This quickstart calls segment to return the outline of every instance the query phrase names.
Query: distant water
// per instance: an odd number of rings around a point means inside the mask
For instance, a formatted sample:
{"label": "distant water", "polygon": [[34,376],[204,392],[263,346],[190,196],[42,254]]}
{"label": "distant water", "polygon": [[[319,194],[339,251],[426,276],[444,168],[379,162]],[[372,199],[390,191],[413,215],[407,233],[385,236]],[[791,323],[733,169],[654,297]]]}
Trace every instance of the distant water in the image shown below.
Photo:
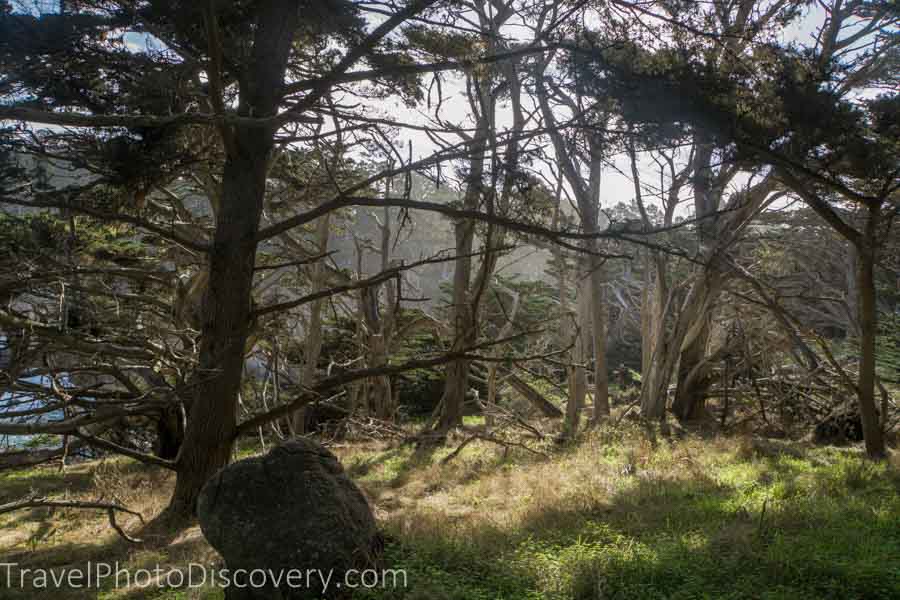
{"label": "distant water", "polygon": [[[31,423],[62,418],[62,411],[57,411],[38,416],[26,418],[21,417],[9,418],[4,417],[4,412],[8,409],[2,404],[13,396],[8,393],[2,393],[0,397],[0,423]],[[0,450],[25,447],[37,437],[30,435],[5,435],[0,437]],[[36,400],[29,402],[21,398],[11,410],[20,411],[40,407],[40,402]],[[46,377],[36,376],[23,380],[30,383],[36,383],[49,386],[49,382]]]}

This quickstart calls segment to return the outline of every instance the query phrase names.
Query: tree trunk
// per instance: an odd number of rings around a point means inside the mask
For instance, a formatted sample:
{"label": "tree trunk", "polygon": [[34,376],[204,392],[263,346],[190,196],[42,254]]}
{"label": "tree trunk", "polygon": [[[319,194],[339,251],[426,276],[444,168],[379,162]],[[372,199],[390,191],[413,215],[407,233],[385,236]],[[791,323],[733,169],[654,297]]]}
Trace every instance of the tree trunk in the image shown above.
{"label": "tree trunk", "polygon": [[[488,188],[483,180],[488,137],[496,132],[496,114],[497,89],[488,73],[469,75],[468,97],[472,113],[477,116],[475,129],[469,141],[470,158],[463,207],[469,210],[477,210],[483,200],[488,205],[488,211],[504,213],[516,180],[515,173],[518,167],[519,143],[514,133],[506,146],[504,165],[505,177],[498,195],[495,179],[493,188]],[[497,257],[490,247],[498,241],[501,246],[504,232],[489,226],[484,245],[485,253],[476,281],[472,284],[472,259],[464,256],[472,253],[475,232],[473,220],[461,220],[455,226],[457,256],[453,286],[454,351],[462,351],[474,345],[478,338],[478,316],[483,293],[492,277]],[[441,433],[461,424],[463,403],[468,389],[470,360],[456,360],[448,365],[446,384],[441,404],[442,411],[436,430]],[[476,2],[481,37],[489,52],[498,52],[503,45],[497,33],[513,13],[506,9],[494,11],[486,0]],[[499,65],[500,74],[506,79],[513,116],[513,133],[524,129],[525,120],[521,108],[520,93],[521,85],[517,72],[517,62],[512,60]],[[500,205],[496,207],[495,200],[499,197]],[[496,241],[491,233],[496,233]]]}
{"label": "tree trunk", "polygon": [[705,355],[710,333],[709,315],[726,279],[720,266],[710,264],[705,267],[692,287],[682,307],[676,327],[675,342],[679,348],[676,393],[672,406],[672,414],[681,421],[688,421],[702,418],[705,413],[705,401],[710,383],[708,375],[709,364]]}
{"label": "tree trunk", "polygon": [[[236,431],[236,415],[244,363],[245,347],[250,330],[252,290],[258,229],[266,190],[266,182],[275,131],[269,126],[221,125],[219,129],[226,155],[222,177],[221,207],[215,214],[215,230],[208,258],[209,281],[203,306],[198,365],[189,392],[189,417],[177,469],[176,485],[168,510],[171,515],[183,518],[194,514],[197,499],[204,484],[218,470],[229,462]],[[295,3],[272,1],[260,2],[256,10],[256,25],[250,58],[239,77],[240,87],[237,112],[240,116],[263,118],[274,115],[281,99],[285,72],[298,20],[298,10]],[[211,9],[207,26],[212,47],[218,35],[215,14]],[[221,90],[210,85],[212,105],[222,111]],[[211,60],[210,82],[214,84],[221,78],[215,60]]]}
{"label": "tree trunk", "polygon": [[876,240],[878,223],[880,216],[880,205],[872,203],[868,208],[868,216],[864,233],[858,251],[857,278],[858,282],[859,306],[860,354],[858,388],[858,398],[866,450],[869,457],[875,459],[883,459],[886,453],[882,429],[879,422],[875,400],[877,313],[875,284]]}
{"label": "tree trunk", "polygon": [[679,360],[675,396],[672,407],[673,414],[681,421],[701,419],[705,412],[705,401],[710,383],[704,374],[704,366],[710,331],[708,315],[703,314],[697,316],[702,320],[697,336],[683,348]]}
{"label": "tree trunk", "polygon": [[598,422],[603,418],[609,416],[610,412],[608,383],[607,354],[607,313],[605,283],[605,270],[599,260],[593,259],[589,278],[591,293],[590,299],[592,327],[592,341],[594,356],[594,383],[593,422]]}
{"label": "tree trunk", "polygon": [[[454,336],[453,351],[460,351],[472,345],[474,334],[474,320],[469,295],[472,265],[471,255],[474,238],[474,222],[467,220],[462,220],[455,225],[456,253],[452,298],[452,308]],[[469,360],[457,359],[448,364],[446,371],[446,382],[441,404],[441,413],[437,426],[438,431],[445,431],[462,424],[462,408],[468,387],[469,371]],[[477,205],[477,197],[480,196],[481,174],[483,167],[483,149],[475,155],[480,155],[482,159],[472,166],[466,205]],[[474,178],[477,174],[477,184]]]}
{"label": "tree trunk", "polygon": [[[721,197],[715,188],[713,171],[711,167],[714,147],[701,136],[697,136],[695,143],[696,154],[692,186],[694,195],[695,215],[698,220],[697,231],[700,255],[711,259],[698,267],[701,272],[697,285],[708,285],[707,280],[715,277],[715,244],[719,233],[716,227],[718,211]],[[709,385],[702,375],[704,361],[710,332],[709,315],[704,312],[696,314],[697,322],[690,327],[696,334],[681,348],[676,377],[676,391],[671,412],[680,420],[692,420],[700,418],[705,412],[705,400]]]}
{"label": "tree trunk", "polygon": [[657,381],[661,371],[660,367],[665,353],[665,326],[668,307],[665,275],[666,271],[666,263],[662,256],[648,256],[645,278],[645,288],[642,297],[641,317],[642,345],[641,396],[641,413],[643,417],[657,420],[663,418],[666,408],[666,394],[659,395]]}
{"label": "tree trunk", "polygon": [[[642,384],[642,414],[649,418],[662,418],[665,408],[669,384],[676,367],[687,348],[691,347],[697,338],[703,335],[703,330],[706,325],[703,319],[710,309],[714,298],[719,294],[722,278],[716,278],[710,281],[698,274],[699,280],[693,284],[680,304],[681,308],[676,318],[671,332],[666,333],[665,324],[666,316],[669,310],[669,304],[673,302],[670,290],[658,329],[659,335],[654,354],[651,376]],[[673,402],[672,412],[680,419],[682,414],[689,414],[690,403],[676,407]]]}
{"label": "tree trunk", "polygon": [[213,245],[209,258],[209,282],[204,303],[198,370],[191,391],[190,414],[181,456],[177,466],[177,481],[169,509],[178,516],[192,515],[201,488],[214,473],[229,462],[236,425],[236,406],[241,384],[246,342],[249,333],[250,305],[256,247],[256,238],[263,202],[271,135],[263,136],[261,131],[248,130],[236,134],[237,152],[228,156],[224,167],[222,205],[217,217]]}
{"label": "tree trunk", "polygon": [[174,404],[164,408],[157,420],[157,438],[155,452],[156,456],[163,459],[170,460],[174,460],[177,456],[184,439],[184,426],[180,405]]}
{"label": "tree trunk", "polygon": [[580,417],[581,409],[586,405],[587,389],[587,372],[586,363],[589,355],[586,350],[588,335],[591,326],[590,319],[590,304],[589,289],[585,282],[580,281],[577,288],[576,310],[577,328],[573,342],[574,344],[572,358],[574,365],[570,371],[569,401],[566,414],[567,430],[570,434],[576,433],[580,425]]}
{"label": "tree trunk", "polygon": [[[575,366],[584,362],[582,339],[580,330],[583,322],[587,320],[587,310],[581,307],[584,296],[576,282],[576,298],[577,305],[574,317],[578,322],[578,332],[574,326],[570,312],[569,267],[565,253],[559,245],[553,244],[551,250],[557,270],[557,282],[560,320],[560,325],[557,331],[557,344],[562,348],[572,345],[569,355],[569,362],[574,364],[567,367],[567,387],[568,393],[563,430],[563,436],[575,436],[580,425],[580,410],[585,405],[586,387],[586,379],[584,366]],[[560,228],[561,206],[563,179],[561,174],[557,183],[552,229]]]}
{"label": "tree trunk", "polygon": [[[301,384],[309,389],[313,386],[323,341],[323,332],[322,313],[326,299],[322,298],[313,301],[311,305],[306,341],[304,349],[304,361],[301,376]],[[330,219],[328,214],[318,219],[316,231],[317,254],[324,254],[327,250],[330,228]],[[317,292],[325,288],[325,272],[324,258],[313,265],[311,272],[312,292]],[[295,434],[301,435],[306,433],[306,407],[302,407],[295,412],[292,418],[292,427]]]}
{"label": "tree trunk", "polygon": [[645,257],[643,288],[641,292],[640,320],[641,340],[641,365],[642,381],[644,375],[649,373],[655,344],[655,317],[657,289],[651,258]]}
{"label": "tree trunk", "polygon": [[562,411],[529,384],[510,371],[507,375],[507,383],[514,389],[545,417],[552,418],[559,418],[563,417]]}
{"label": "tree trunk", "polygon": [[859,266],[860,260],[859,253],[855,245],[851,242],[847,242],[848,250],[846,258],[846,308],[847,312],[845,322],[845,334],[847,338],[859,337],[861,334],[858,321],[861,314],[859,278]]}
{"label": "tree trunk", "polygon": [[[475,221],[464,219],[455,223],[455,248],[456,254],[452,296],[453,341],[452,350],[458,352],[473,346],[477,338],[476,323],[477,306],[471,297],[472,267],[472,253],[474,245]],[[441,403],[441,413],[435,429],[440,433],[444,433],[462,424],[462,411],[469,380],[470,360],[458,359],[449,363],[446,370],[446,381]],[[463,204],[466,209],[476,210],[484,195],[484,164],[489,123],[483,114],[479,120],[474,139],[470,144],[471,154]],[[476,83],[478,89],[482,83]]]}
{"label": "tree trunk", "polygon": [[[392,282],[384,283],[385,299],[383,311],[379,311],[380,285],[363,291],[363,295],[369,295],[371,305],[368,313],[371,317],[369,325],[370,336],[368,365],[372,367],[380,367],[388,364],[394,325],[396,320],[397,296]],[[372,402],[374,413],[378,418],[390,420],[394,417],[396,409],[393,387],[389,376],[378,376],[372,383]],[[386,271],[392,266],[391,253],[391,222],[392,216],[390,207],[385,206],[383,210],[381,226],[381,239],[380,250],[382,271]],[[391,181],[387,182],[387,192],[390,193]]]}
{"label": "tree trunk", "polygon": [[437,432],[445,432],[462,424],[462,418],[463,406],[468,386],[470,364],[468,360],[455,360],[448,365],[447,372],[447,377],[441,404],[441,414],[436,427]]}
{"label": "tree trunk", "polygon": [[[512,297],[512,303],[507,316],[507,320],[497,334],[496,339],[500,340],[509,336],[513,329],[520,304],[520,294],[511,289],[501,288]],[[498,400],[498,363],[491,361],[488,365],[487,389],[488,393],[488,404],[492,407],[496,405]],[[500,357],[499,348],[496,347],[491,350],[491,354],[496,357]],[[493,425],[493,419],[486,415],[486,425]],[[514,378],[514,374],[510,374],[510,378]]]}

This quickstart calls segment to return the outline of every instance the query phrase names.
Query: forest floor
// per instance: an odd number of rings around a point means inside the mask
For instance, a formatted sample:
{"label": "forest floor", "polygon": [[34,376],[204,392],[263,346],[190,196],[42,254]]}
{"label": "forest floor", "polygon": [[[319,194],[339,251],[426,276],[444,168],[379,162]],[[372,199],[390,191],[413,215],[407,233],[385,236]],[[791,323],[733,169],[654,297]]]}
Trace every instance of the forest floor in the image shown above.
{"label": "forest floor", "polygon": [[[372,442],[333,445],[332,449],[369,496],[387,536],[386,561],[391,568],[406,570],[406,588],[370,590],[353,598],[421,600],[487,600],[648,598],[820,598],[851,599],[900,598],[900,454],[879,465],[865,461],[858,448],[836,449],[739,437],[682,436],[649,441],[645,432],[625,426],[588,433],[577,443],[561,447],[550,442],[539,448],[547,457],[478,440],[446,463],[455,443],[424,457],[410,448]],[[112,563],[131,570],[154,567],[186,569],[190,563],[213,564],[219,560],[196,527],[157,536],[132,516],[118,519],[125,530],[145,539],[141,544],[128,544],[110,529],[105,513],[69,510],[34,509],[0,516],[0,563],[18,563],[16,569],[83,569],[89,561]],[[57,498],[116,500],[152,518],[163,509],[173,483],[172,475],[120,458],[55,468],[0,474],[0,504],[35,492]],[[212,600],[224,597],[217,588],[160,589],[156,584],[97,590],[5,587],[5,572],[0,568],[0,596],[3,600],[80,599]],[[242,456],[260,449],[243,447]]]}

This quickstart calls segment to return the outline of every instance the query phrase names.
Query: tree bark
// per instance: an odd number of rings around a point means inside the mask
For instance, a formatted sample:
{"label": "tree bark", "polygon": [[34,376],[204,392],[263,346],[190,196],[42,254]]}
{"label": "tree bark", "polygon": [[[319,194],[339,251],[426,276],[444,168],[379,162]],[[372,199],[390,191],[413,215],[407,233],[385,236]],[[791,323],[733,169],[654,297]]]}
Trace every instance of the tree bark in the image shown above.
{"label": "tree bark", "polygon": [[570,406],[567,406],[567,429],[572,434],[576,433],[580,425],[581,409],[586,406],[587,392],[587,369],[586,365],[588,358],[587,346],[588,342],[588,334],[591,330],[590,315],[590,302],[589,289],[584,281],[579,281],[577,285],[576,311],[577,327],[573,342],[574,344],[572,358],[574,364],[570,372]]}
{"label": "tree bark", "polygon": [[169,509],[180,517],[192,514],[202,486],[217,470],[229,463],[236,426],[236,406],[241,384],[246,342],[249,333],[250,305],[256,247],[255,239],[262,208],[272,134],[251,130],[236,132],[236,153],[228,155],[224,168],[222,205],[216,224],[213,246],[209,256],[209,282],[204,303],[198,371],[191,390],[190,414],[181,456],[177,466],[177,481]]}
{"label": "tree bark", "polygon": [[873,203],[868,206],[866,226],[858,248],[858,261],[857,272],[859,304],[860,356],[858,388],[858,398],[866,450],[869,458],[880,459],[886,456],[882,427],[880,425],[875,402],[877,313],[875,282],[876,243],[878,226],[880,218],[880,204]]}
{"label": "tree bark", "polygon": [[701,419],[705,412],[705,402],[710,382],[704,374],[704,362],[710,334],[710,327],[708,315],[702,314],[697,316],[700,320],[700,326],[695,338],[682,349],[678,365],[677,380],[675,395],[672,407],[673,414],[681,421]]}
{"label": "tree bark", "polygon": [[184,440],[184,423],[182,417],[181,407],[176,404],[163,408],[157,421],[157,439],[155,451],[157,457],[167,460],[175,460]]}
{"label": "tree bark", "polygon": [[594,257],[590,277],[592,334],[591,341],[593,346],[594,360],[594,391],[593,414],[592,418],[595,423],[610,415],[608,370],[607,365],[607,313],[605,279],[605,270],[601,262]]}
{"label": "tree bark", "polygon": [[845,323],[845,335],[849,338],[862,335],[859,329],[858,318],[861,313],[859,279],[859,265],[860,259],[858,250],[854,244],[847,242],[848,252],[846,258],[846,295],[847,313]]}
{"label": "tree bark", "polygon": [[[563,435],[574,436],[578,431],[580,424],[580,412],[585,403],[586,389],[586,376],[583,364],[584,356],[581,330],[587,319],[587,310],[584,295],[576,284],[576,313],[570,316],[569,295],[569,270],[565,254],[560,246],[553,245],[552,250],[557,269],[558,298],[561,321],[558,331],[558,345],[562,348],[571,344],[572,348],[568,355],[571,364],[567,368],[568,390]],[[558,184],[553,224],[554,230],[559,227],[562,180]],[[578,323],[577,332],[570,317],[574,316]]]}
{"label": "tree bark", "polygon": [[[676,391],[671,412],[680,420],[693,420],[703,416],[705,399],[709,385],[700,374],[706,354],[710,332],[709,315],[705,313],[695,315],[702,321],[695,330],[697,334],[686,345],[681,348],[676,377]],[[695,140],[694,172],[692,185],[695,209],[695,217],[698,221],[697,230],[700,256],[711,257],[718,233],[716,228],[717,214],[721,197],[716,192],[712,167],[711,168],[714,147],[699,135]],[[705,285],[707,279],[716,275],[710,271],[715,268],[715,261],[711,260],[706,264],[699,266],[702,278],[697,284]]]}
{"label": "tree bark", "polygon": [[[469,296],[472,266],[471,256],[474,239],[474,221],[462,220],[455,224],[456,254],[452,299],[453,332],[454,339],[453,350],[459,352],[475,343],[475,321]],[[441,413],[437,425],[437,431],[445,432],[462,424],[462,409],[468,386],[470,363],[465,359],[457,359],[448,364],[446,371],[446,381],[441,403]],[[475,156],[482,160],[473,160],[465,203],[477,205],[481,192],[481,178],[483,170],[484,141],[476,141]]]}
{"label": "tree bark", "polygon": [[[208,258],[209,278],[203,309],[198,365],[189,393],[189,417],[180,456],[176,466],[177,475],[175,488],[168,510],[172,516],[184,518],[194,514],[197,499],[204,484],[218,470],[229,462],[236,433],[237,402],[241,386],[246,344],[251,327],[250,317],[257,234],[266,190],[266,182],[275,133],[273,127],[238,125],[220,126],[226,156],[222,176],[221,208],[216,213],[213,240]],[[283,91],[284,77],[298,19],[298,9],[294,3],[268,0],[259,4],[252,48],[239,80],[238,116],[262,118],[275,115]],[[222,48],[214,48],[219,32],[213,13],[207,19],[207,30],[212,56],[210,74],[210,84],[219,82],[218,59]],[[211,102],[221,110],[222,97],[217,85],[211,85]]]}
{"label": "tree bark", "polygon": [[[604,140],[602,136],[595,133],[587,134],[588,157],[583,160],[587,165],[589,173],[586,181],[579,165],[582,160],[581,154],[571,147],[559,128],[551,105],[542,68],[538,73],[536,90],[538,102],[563,176],[574,194],[580,215],[583,231],[589,235],[600,231],[600,188],[603,163]],[[589,291],[591,330],[590,342],[594,350],[594,377],[593,422],[609,415],[608,378],[606,359],[607,329],[607,316],[605,302],[605,277],[603,259],[597,255],[601,245],[595,239],[584,239],[583,246],[586,256],[581,262],[582,276],[588,281]],[[563,96],[572,110],[577,113],[582,98],[573,99]]]}
{"label": "tree bark", "polygon": [[[323,340],[323,332],[322,313],[326,299],[320,298],[311,303],[306,342],[304,349],[304,361],[301,376],[302,385],[308,388],[313,387]],[[324,254],[327,250],[330,228],[330,219],[328,214],[318,219],[316,231],[317,254]],[[313,292],[321,291],[325,286],[325,271],[324,259],[315,263],[311,269],[311,286]],[[293,414],[292,421],[292,427],[295,434],[306,434],[307,414],[306,407],[302,407]]]}
{"label": "tree bark", "polygon": [[665,352],[666,324],[669,308],[668,288],[666,278],[666,262],[662,256],[649,255],[647,262],[647,269],[645,275],[645,287],[641,310],[642,344],[641,415],[647,419],[663,419],[666,409],[666,395],[659,393],[658,381]]}

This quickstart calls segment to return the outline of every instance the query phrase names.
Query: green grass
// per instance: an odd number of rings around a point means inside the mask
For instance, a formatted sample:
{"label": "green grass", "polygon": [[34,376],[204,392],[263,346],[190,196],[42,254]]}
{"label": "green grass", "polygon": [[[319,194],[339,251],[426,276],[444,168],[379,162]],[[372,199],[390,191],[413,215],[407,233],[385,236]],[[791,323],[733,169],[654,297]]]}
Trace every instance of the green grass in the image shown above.
{"label": "green grass", "polygon": [[[550,457],[477,441],[444,463],[462,437],[428,453],[384,444],[346,444],[334,448],[351,476],[364,488],[389,539],[383,566],[406,571],[407,587],[356,591],[355,600],[441,600],[754,599],[900,599],[900,470],[896,459],[878,465],[865,460],[858,449],[813,448],[800,444],[759,442],[743,438],[647,438],[642,430],[624,425],[615,430],[600,429],[567,446],[527,441]],[[142,546],[127,545],[108,529],[103,513],[36,510],[0,516],[0,559],[9,556],[29,567],[66,568],[89,560],[118,561],[133,571],[160,563],[175,568],[218,560],[195,527],[163,542]],[[163,507],[171,490],[172,477],[122,459],[75,466],[62,473],[50,468],[1,475],[0,499],[12,499],[33,490],[49,495],[94,498],[107,493],[151,517]],[[223,600],[220,589],[63,591],[0,590],[2,600],[64,599],[131,600]],[[123,519],[126,530],[141,534],[139,522]],[[249,442],[238,449],[241,457],[260,450]]]}
{"label": "green grass", "polygon": [[[851,451],[811,450],[800,459],[786,455],[743,458],[742,452],[715,450],[687,465],[678,445],[665,444],[643,457],[608,450],[596,457],[599,470],[630,464],[637,458],[640,465],[615,481],[613,494],[605,501],[592,504],[548,506],[506,528],[440,528],[393,543],[387,556],[393,567],[407,569],[409,588],[401,590],[380,590],[357,594],[359,598],[450,600],[652,598],[888,599],[900,597],[900,479],[894,466],[871,464]],[[402,540],[402,530],[394,530],[398,540]],[[688,471],[671,477],[672,471]]]}

